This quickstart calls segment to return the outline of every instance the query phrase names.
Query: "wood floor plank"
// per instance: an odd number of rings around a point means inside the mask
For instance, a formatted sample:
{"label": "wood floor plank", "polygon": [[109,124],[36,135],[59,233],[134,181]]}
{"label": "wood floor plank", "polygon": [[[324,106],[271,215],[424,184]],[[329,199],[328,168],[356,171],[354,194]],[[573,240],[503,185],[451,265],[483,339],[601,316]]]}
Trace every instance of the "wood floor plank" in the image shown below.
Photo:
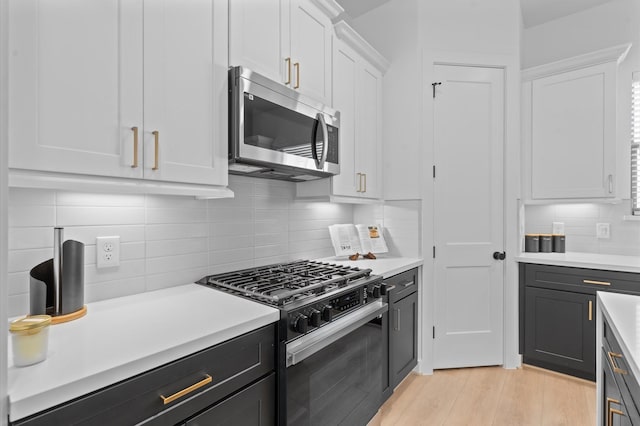
{"label": "wood floor plank", "polygon": [[538,372],[524,369],[519,369],[515,370],[506,370],[507,374],[506,380],[500,398],[500,407],[497,411],[493,423],[494,426],[535,426],[542,425],[542,414],[544,382],[544,376]]}
{"label": "wood floor plank", "polygon": [[433,376],[421,376],[431,378],[428,380],[424,380],[419,392],[404,409],[394,422],[382,422],[382,426],[399,425],[441,425],[445,423],[453,405],[464,387],[468,379],[468,375],[464,370],[456,369],[451,370],[443,370],[437,371]]}
{"label": "wood floor plank", "polygon": [[468,376],[466,383],[451,410],[445,424],[454,426],[457,425],[465,426],[472,425],[491,425],[500,402],[500,398],[507,375],[507,371],[501,367],[487,367],[485,368],[475,368],[465,369]]}
{"label": "wood floor plank", "polygon": [[593,416],[585,411],[590,409],[583,395],[583,384],[574,382],[556,375],[548,374],[544,376],[544,388],[542,424],[552,426],[559,425],[582,425],[595,424],[592,420]]}
{"label": "wood floor plank", "polygon": [[405,380],[384,405],[372,426],[429,425],[517,426],[588,425],[595,424],[596,406],[595,383],[579,380],[540,369],[530,369],[506,370],[500,367],[482,367],[461,369],[439,370],[430,376],[412,375]]}

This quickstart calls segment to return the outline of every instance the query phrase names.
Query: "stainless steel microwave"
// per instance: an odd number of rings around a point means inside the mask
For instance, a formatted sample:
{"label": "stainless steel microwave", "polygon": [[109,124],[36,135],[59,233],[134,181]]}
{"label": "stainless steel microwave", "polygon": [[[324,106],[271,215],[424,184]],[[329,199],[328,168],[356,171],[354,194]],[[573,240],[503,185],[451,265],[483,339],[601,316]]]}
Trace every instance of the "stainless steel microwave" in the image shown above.
{"label": "stainless steel microwave", "polygon": [[229,71],[230,110],[229,115],[229,173],[256,177],[294,181],[305,181],[328,177],[339,173],[339,113],[336,111],[300,94],[296,91],[283,85],[242,67],[232,67]]}

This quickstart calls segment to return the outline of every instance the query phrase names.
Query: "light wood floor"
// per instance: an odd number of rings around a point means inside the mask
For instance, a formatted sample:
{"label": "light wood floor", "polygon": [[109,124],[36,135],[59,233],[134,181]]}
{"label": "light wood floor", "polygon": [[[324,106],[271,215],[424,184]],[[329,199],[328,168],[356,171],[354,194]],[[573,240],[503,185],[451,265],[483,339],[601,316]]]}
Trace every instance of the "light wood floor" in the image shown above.
{"label": "light wood floor", "polygon": [[516,370],[507,370],[500,367],[486,367],[444,370],[439,370],[430,376],[412,374],[403,381],[383,406],[376,417],[370,422],[368,426],[415,425],[463,425],[467,426],[500,425],[510,426],[523,425],[547,426],[552,425],[595,425],[596,405],[595,383],[581,380],[531,367],[526,366]]}

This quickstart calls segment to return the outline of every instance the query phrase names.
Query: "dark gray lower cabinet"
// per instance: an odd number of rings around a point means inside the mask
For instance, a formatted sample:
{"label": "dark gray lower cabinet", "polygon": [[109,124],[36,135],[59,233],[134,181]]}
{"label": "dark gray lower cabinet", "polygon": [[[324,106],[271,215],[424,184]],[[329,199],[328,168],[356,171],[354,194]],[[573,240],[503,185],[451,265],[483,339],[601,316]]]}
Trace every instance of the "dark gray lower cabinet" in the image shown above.
{"label": "dark gray lower cabinet", "polygon": [[596,291],[602,291],[635,294],[640,294],[640,274],[626,272],[589,269],[539,264],[521,263],[519,267],[519,329],[520,337],[519,348],[525,363],[595,381],[596,376],[595,365],[596,352],[595,343],[595,333]]}
{"label": "dark gray lower cabinet", "polygon": [[617,425],[640,425],[640,387],[637,379],[628,368],[624,356],[605,319],[602,353],[601,389],[602,395],[601,401],[602,425],[610,426]]}
{"label": "dark gray lower cabinet", "polygon": [[[233,424],[230,415],[237,415],[244,421],[235,424],[250,425],[275,425],[275,345],[276,327],[272,324],[115,384],[30,417],[16,421],[13,425],[43,426],[58,425],[132,425],[142,423],[146,425],[174,425],[193,420],[192,424]],[[208,421],[215,414],[217,419],[228,421],[219,423]],[[244,406],[246,410],[239,414],[239,406]],[[207,419],[206,423],[197,418]]]}
{"label": "dark gray lower cabinet", "polygon": [[186,422],[186,426],[218,426],[251,425],[269,425],[274,423],[275,415],[276,393],[274,392],[275,386],[275,373],[274,373],[214,406],[190,420]]}
{"label": "dark gray lower cabinet", "polygon": [[526,287],[525,334],[524,362],[530,364],[561,371],[565,373],[595,381],[595,296],[584,294],[530,287]]}
{"label": "dark gray lower cabinet", "polygon": [[417,337],[418,311],[417,268],[384,280],[388,286],[395,286],[389,292],[389,363],[390,385],[393,390],[417,365]]}

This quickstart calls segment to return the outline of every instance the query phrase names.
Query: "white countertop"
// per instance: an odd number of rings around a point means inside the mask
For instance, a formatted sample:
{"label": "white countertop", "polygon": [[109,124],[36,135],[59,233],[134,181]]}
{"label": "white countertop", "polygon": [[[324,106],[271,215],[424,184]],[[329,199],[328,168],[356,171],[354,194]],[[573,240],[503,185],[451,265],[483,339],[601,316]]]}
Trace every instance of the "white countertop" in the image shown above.
{"label": "white countertop", "polygon": [[422,265],[423,263],[423,259],[417,258],[395,257],[385,257],[384,255],[380,255],[375,259],[362,259],[362,257],[355,261],[352,261],[343,257],[333,257],[318,259],[318,261],[327,262],[347,266],[357,267],[363,269],[371,269],[373,275],[380,275],[387,278],[392,276]]}
{"label": "white countertop", "polygon": [[13,366],[11,346],[9,341],[8,390],[10,419],[16,420],[146,371],[279,320],[279,310],[196,284],[188,284],[181,286],[88,304],[87,315],[81,319],[50,326],[48,358],[39,364],[21,368]]}
{"label": "white countertop", "polygon": [[514,259],[519,262],[584,268],[593,269],[618,271],[640,273],[640,256],[616,255],[574,252],[568,252],[566,253],[522,253]]}
{"label": "white countertop", "polygon": [[598,292],[598,305],[610,326],[617,340],[621,347],[625,360],[636,379],[640,381],[640,296],[627,295],[623,294],[607,292]]}

